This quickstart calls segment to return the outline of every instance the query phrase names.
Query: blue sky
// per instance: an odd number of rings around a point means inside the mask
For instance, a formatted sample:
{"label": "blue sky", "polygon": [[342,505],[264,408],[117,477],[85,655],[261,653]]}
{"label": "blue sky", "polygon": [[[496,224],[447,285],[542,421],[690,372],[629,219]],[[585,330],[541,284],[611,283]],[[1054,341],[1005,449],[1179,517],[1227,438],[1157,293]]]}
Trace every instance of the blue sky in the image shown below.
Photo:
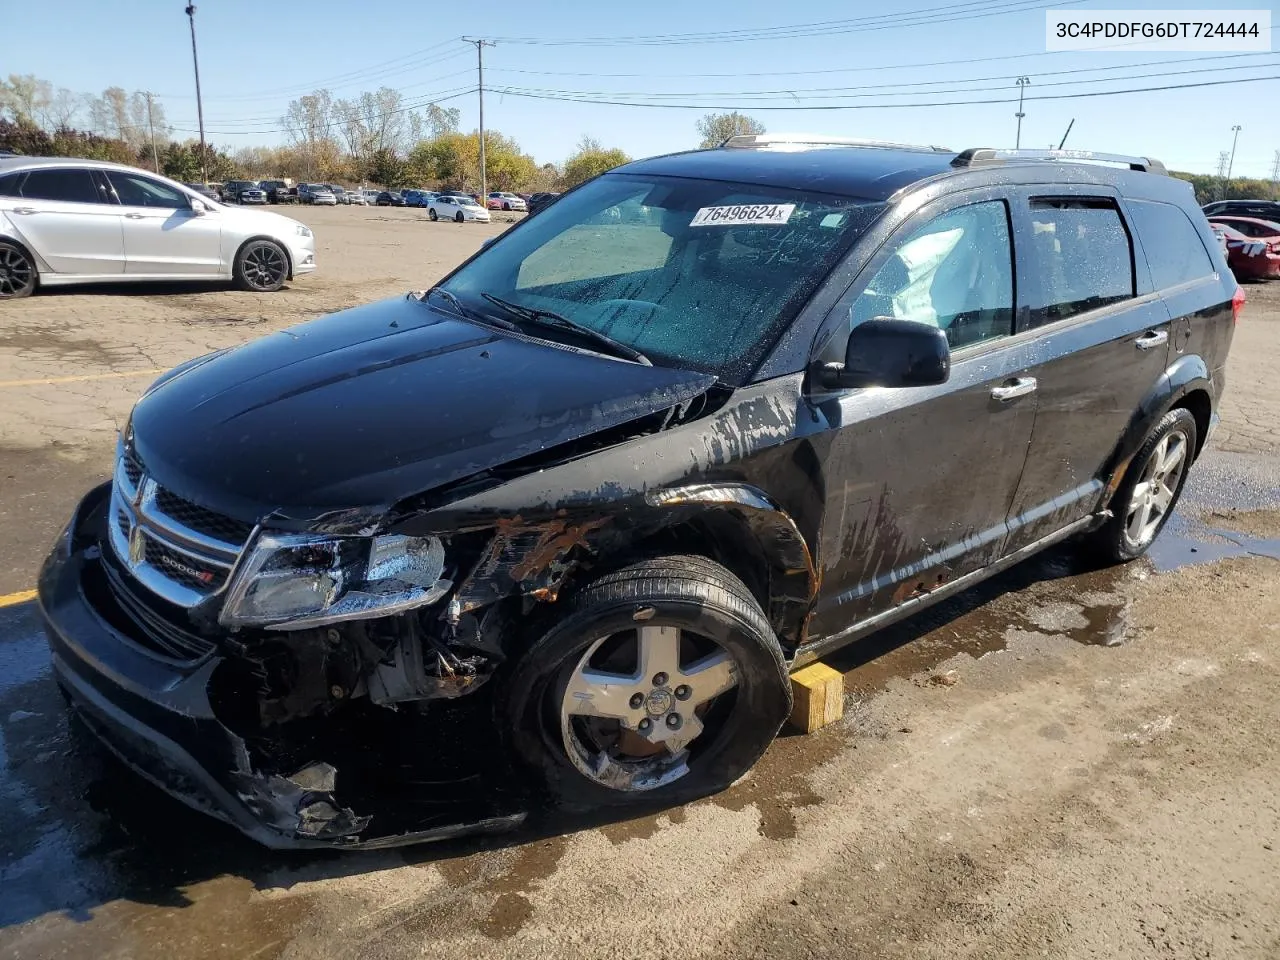
{"label": "blue sky", "polygon": [[[539,162],[564,160],[584,133],[637,157],[696,146],[695,120],[713,106],[738,107],[773,129],[965,146],[1012,146],[1015,103],[906,107],[911,102],[1016,98],[1013,77],[1030,76],[1029,96],[1280,75],[1280,53],[1188,63],[1195,53],[1045,53],[1045,0],[887,0],[874,6],[824,0],[796,4],[743,0],[698,3],[654,0],[637,5],[557,0],[553,7],[493,0],[469,18],[460,10],[435,9],[406,0],[314,0],[299,6],[266,5],[257,0],[206,0],[196,12],[206,124],[210,141],[227,148],[283,141],[279,120],[291,98],[320,85],[343,97],[386,84],[417,100],[475,86],[475,49],[453,38],[464,35],[508,38],[485,50],[486,125],[516,138]],[[132,0],[127,6],[92,0],[58,0],[52,5],[9,3],[0,53],[3,72],[31,73],[74,90],[97,92],[112,84],[160,95],[174,128],[196,130],[188,23],[179,1]],[[1269,176],[1280,141],[1280,79],[1226,86],[1056,100],[1027,100],[1022,146],[1049,146],[1076,120],[1067,146],[1154,156],[1179,169],[1211,173],[1240,123],[1235,175]],[[527,40],[668,35],[774,27],[896,14],[870,28],[727,43],[548,45]],[[666,95],[668,102],[705,104],[697,109],[660,109],[526,98],[503,89],[555,91],[551,96]],[[768,111],[758,107],[806,104],[813,88],[840,88],[841,103],[895,103],[892,109]],[[1192,9],[1216,6],[1167,0],[1087,0],[1057,6],[1078,9]],[[905,15],[925,8],[936,18],[999,9],[997,15],[905,26]],[[477,124],[475,93],[446,102],[461,109],[464,130]],[[791,91],[755,101],[753,91]],[[1229,6],[1273,9],[1256,1]]]}

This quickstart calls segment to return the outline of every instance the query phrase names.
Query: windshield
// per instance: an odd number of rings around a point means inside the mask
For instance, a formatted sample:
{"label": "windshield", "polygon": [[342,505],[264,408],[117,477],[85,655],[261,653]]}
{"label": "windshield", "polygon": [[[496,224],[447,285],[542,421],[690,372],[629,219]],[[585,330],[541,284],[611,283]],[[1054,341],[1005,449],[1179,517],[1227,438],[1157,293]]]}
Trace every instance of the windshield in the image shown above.
{"label": "windshield", "polygon": [[884,209],[882,204],[850,198],[735,183],[611,173],[570,192],[464,266],[443,285],[475,313],[494,314],[482,295],[487,293],[529,308],[552,311],[635,348],[657,363],[714,373],[729,382],[741,382],[854,239]]}
{"label": "windshield", "polygon": [[480,206],[472,197],[458,197],[457,200],[461,205],[476,206]]}

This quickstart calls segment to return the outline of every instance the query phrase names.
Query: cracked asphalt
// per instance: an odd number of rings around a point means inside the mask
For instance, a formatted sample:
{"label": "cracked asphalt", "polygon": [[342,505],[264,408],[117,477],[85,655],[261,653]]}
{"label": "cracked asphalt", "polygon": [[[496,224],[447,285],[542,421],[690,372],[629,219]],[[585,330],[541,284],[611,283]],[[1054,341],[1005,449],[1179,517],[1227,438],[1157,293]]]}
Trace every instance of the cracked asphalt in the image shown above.
{"label": "cracked asphalt", "polygon": [[[1280,957],[1280,409],[1280,284],[1254,286],[1233,347],[1222,425],[1193,473],[1179,514],[1146,560],[1118,569],[1093,569],[1067,548],[1044,555],[829,659],[845,675],[846,719],[810,737],[782,735],[752,774],[719,797],[621,823],[566,823],[499,838],[352,856],[271,854],[161,796],[114,763],[64,712],[30,602],[0,607],[0,958],[222,958],[599,957],[1244,958]],[[197,287],[109,289],[51,294],[0,307],[0,596],[24,590],[77,497],[108,472],[116,428],[154,372],[204,352],[356,303],[425,286],[503,226],[431,224],[407,210],[306,209],[297,214],[316,228],[320,271],[271,297]]]}

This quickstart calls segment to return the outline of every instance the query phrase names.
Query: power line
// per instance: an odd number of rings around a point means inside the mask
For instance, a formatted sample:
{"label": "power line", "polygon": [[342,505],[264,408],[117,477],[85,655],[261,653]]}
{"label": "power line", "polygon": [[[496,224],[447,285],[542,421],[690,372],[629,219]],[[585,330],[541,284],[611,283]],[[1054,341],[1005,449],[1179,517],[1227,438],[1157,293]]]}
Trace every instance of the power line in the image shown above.
{"label": "power line", "polygon": [[[1015,102],[1013,97],[991,99],[902,103],[790,105],[754,105],[750,108],[755,111],[787,111],[814,110],[823,111],[912,108],[1001,104]],[[1079,99],[1085,97],[1104,96],[1222,86],[1280,79],[1280,75],[1180,84],[1067,94],[1054,94],[1027,98],[1028,101]],[[559,96],[525,92],[512,88],[504,88],[502,94],[519,97],[603,105],[666,109],[699,110],[735,110],[737,105],[681,104],[634,101],[616,101],[583,97]]]}

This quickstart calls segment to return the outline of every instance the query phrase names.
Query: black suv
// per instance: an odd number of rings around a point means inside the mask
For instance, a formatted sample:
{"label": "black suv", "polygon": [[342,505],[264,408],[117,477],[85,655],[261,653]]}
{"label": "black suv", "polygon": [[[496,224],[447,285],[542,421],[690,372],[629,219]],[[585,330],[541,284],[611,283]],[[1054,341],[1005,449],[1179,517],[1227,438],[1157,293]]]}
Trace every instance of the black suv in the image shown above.
{"label": "black suv", "polygon": [[1205,204],[1202,209],[1206,216],[1219,216],[1228,215],[1250,217],[1273,221],[1280,221],[1280,202],[1263,200],[1224,200]]}
{"label": "black suv", "polygon": [[269,204],[277,204],[295,202],[297,198],[290,193],[290,188],[286,182],[281,180],[264,180],[259,183],[259,188],[266,192]]}
{"label": "black suv", "polygon": [[355,308],[182,364],[146,390],[121,434],[113,480],[86,495],[43,569],[38,590],[59,682],[95,731],[149,779],[272,846],[388,844],[506,825],[547,806],[600,811],[680,801],[726,787],[754,764],[792,708],[789,671],[1073,536],[1115,562],[1142,555],[1166,522],[1215,419],[1240,293],[1189,187],[1153,161],[1095,155],[785,142],[747,136],[718,149],[634,161],[586,183],[498,237],[429,290]]}

